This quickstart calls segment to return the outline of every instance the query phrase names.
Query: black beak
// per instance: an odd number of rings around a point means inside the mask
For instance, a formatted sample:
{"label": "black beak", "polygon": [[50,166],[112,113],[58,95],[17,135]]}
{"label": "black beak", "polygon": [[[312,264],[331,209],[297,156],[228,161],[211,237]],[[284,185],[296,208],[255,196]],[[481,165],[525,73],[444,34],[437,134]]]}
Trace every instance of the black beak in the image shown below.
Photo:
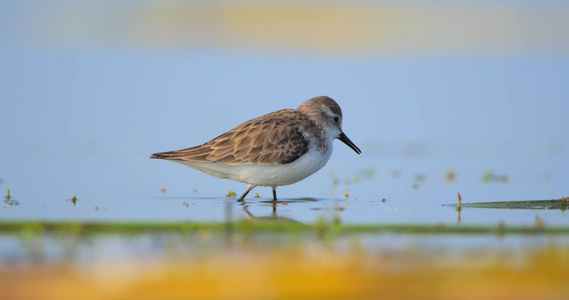
{"label": "black beak", "polygon": [[339,135],[339,140],[346,144],[348,146],[356,152],[357,154],[361,154],[361,150],[347,137],[343,132]]}

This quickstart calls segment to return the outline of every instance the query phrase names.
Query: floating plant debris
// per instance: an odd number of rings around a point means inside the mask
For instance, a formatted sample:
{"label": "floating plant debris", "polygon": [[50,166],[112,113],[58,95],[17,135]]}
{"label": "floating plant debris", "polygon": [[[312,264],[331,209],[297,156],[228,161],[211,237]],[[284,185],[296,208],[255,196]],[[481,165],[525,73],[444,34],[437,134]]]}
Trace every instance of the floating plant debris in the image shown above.
{"label": "floating plant debris", "polygon": [[465,208],[479,208],[502,209],[556,209],[565,210],[569,208],[569,204],[567,198],[560,198],[562,199],[546,200],[538,200],[516,201],[507,201],[485,202],[464,203],[454,204],[450,204],[444,206],[447,206]]}

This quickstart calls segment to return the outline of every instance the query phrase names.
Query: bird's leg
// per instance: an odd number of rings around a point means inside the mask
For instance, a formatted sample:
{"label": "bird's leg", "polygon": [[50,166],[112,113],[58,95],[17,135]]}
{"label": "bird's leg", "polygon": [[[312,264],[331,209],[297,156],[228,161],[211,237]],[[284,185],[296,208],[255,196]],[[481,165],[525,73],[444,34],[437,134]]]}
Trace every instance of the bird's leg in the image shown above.
{"label": "bird's leg", "polygon": [[272,212],[271,217],[275,219],[279,218],[277,217],[277,213],[276,208],[277,210],[277,203],[275,202],[273,202]]}
{"label": "bird's leg", "polygon": [[242,196],[236,201],[241,202],[243,202],[245,197],[246,197],[246,196],[252,189],[256,187],[257,186],[253,184],[249,184],[246,190]]}
{"label": "bird's leg", "polygon": [[276,186],[274,186],[272,187],[273,197],[273,201],[277,201],[276,188]]}

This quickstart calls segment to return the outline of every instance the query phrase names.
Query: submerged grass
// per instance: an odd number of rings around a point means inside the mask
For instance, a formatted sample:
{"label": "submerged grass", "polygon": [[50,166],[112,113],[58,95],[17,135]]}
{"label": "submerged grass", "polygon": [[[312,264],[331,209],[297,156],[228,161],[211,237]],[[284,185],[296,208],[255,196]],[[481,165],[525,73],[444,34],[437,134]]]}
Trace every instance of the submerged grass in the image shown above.
{"label": "submerged grass", "polygon": [[343,224],[336,222],[330,222],[324,219],[318,219],[314,224],[308,225],[296,222],[261,220],[263,221],[247,220],[228,223],[222,222],[138,222],[134,221],[122,222],[83,222],[61,221],[0,221],[0,233],[18,232],[23,230],[40,232],[53,231],[57,232],[108,233],[146,233],[156,231],[192,231],[201,230],[224,231],[231,230],[240,232],[261,231],[302,232],[314,231],[319,232],[346,233],[383,233],[381,232],[424,234],[501,234],[569,234],[569,226],[508,225],[501,222],[495,225],[427,224]]}
{"label": "submerged grass", "polygon": [[481,202],[467,203],[461,203],[460,194],[459,195],[459,200],[458,205],[448,205],[460,208],[479,208],[502,209],[559,209],[563,211],[567,210],[569,207],[569,202],[567,196],[560,199],[544,200],[536,200],[514,201]]}

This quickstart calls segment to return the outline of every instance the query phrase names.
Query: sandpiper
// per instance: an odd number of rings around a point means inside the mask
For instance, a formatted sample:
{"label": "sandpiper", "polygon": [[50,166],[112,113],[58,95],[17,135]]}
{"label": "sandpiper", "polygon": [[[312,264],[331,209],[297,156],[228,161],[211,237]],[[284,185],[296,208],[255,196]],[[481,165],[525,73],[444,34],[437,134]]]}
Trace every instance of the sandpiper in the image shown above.
{"label": "sandpiper", "polygon": [[247,189],[237,201],[243,201],[247,194],[257,186],[271,186],[273,194],[273,201],[277,200],[276,187],[293,184],[306,178],[321,169],[328,161],[332,153],[334,139],[338,139],[360,154],[360,149],[342,132],[342,112],[340,107],[331,97],[321,96],[307,100],[296,109],[282,109],[248,121],[202,145],[180,150],[153,154],[150,158],[174,161],[217,177],[229,179],[248,184]]}

